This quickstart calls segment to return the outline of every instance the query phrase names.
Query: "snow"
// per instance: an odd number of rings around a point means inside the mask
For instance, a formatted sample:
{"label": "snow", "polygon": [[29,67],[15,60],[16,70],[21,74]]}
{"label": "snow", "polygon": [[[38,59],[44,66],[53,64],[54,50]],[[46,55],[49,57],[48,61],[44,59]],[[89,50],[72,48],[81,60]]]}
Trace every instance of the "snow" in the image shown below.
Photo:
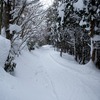
{"label": "snow", "polygon": [[0,35],[0,67],[3,67],[8,55],[10,48],[10,41],[6,39]]}
{"label": "snow", "polygon": [[41,4],[42,2],[43,8],[43,9],[47,9],[49,7],[53,4],[54,0],[40,0]]}
{"label": "snow", "polygon": [[88,24],[85,22],[87,21],[83,21],[83,17],[79,24],[80,26]]}
{"label": "snow", "polygon": [[5,28],[4,26],[1,30],[1,36],[6,37]]}
{"label": "snow", "polygon": [[0,70],[0,100],[100,100],[100,71],[96,69],[94,65],[90,61],[88,64],[84,65],[79,65],[79,64],[75,62],[74,57],[71,56],[67,54],[63,54],[63,55],[62,59],[59,55],[59,52],[56,51],[55,52],[53,47],[48,45],[45,45],[45,46],[30,52],[23,50],[22,54],[18,57],[17,57],[15,61],[17,64],[15,72],[15,77],[11,76],[5,72],[4,71],[1,67]]}
{"label": "snow", "polygon": [[83,0],[78,0],[77,2],[73,4],[74,8],[77,10],[83,10],[84,5]]}
{"label": "snow", "polygon": [[62,5],[59,1],[59,3],[58,12],[60,18],[61,16],[61,26],[63,22],[64,14],[65,4],[63,3]]}
{"label": "snow", "polygon": [[10,24],[9,28],[11,35],[13,31],[18,32],[22,31],[21,30],[21,27],[16,24]]}
{"label": "snow", "polygon": [[7,0],[3,0],[6,2],[7,4]]}
{"label": "snow", "polygon": [[100,35],[94,35],[93,40],[94,41],[100,41]]}

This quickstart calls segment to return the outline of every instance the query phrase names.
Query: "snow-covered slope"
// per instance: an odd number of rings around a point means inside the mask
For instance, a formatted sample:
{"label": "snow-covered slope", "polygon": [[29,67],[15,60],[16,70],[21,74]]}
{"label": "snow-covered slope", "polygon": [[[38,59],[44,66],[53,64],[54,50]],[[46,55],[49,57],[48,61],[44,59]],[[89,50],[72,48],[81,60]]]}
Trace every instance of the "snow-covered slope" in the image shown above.
{"label": "snow-covered slope", "polygon": [[6,39],[0,35],[0,67],[3,67],[8,55],[10,48],[10,41]]}
{"label": "snow-covered slope", "polygon": [[44,46],[31,52],[25,51],[24,50],[20,56],[21,57],[16,58],[15,63],[16,61],[17,65],[15,72],[16,72],[15,77],[11,76],[5,72],[1,67],[0,70],[0,100],[100,100],[100,71],[96,69],[92,63],[93,62],[90,62],[86,65],[80,65],[75,62],[73,57],[67,54],[63,54],[63,55],[62,59],[59,55],[59,52],[54,51],[52,47],[53,46]]}

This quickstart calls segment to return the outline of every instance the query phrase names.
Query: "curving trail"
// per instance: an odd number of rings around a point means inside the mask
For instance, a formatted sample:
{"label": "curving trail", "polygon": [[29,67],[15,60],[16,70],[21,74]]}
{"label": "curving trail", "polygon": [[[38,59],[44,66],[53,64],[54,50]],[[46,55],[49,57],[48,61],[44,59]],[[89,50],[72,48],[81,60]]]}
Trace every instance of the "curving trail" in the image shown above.
{"label": "curving trail", "polygon": [[62,59],[59,55],[59,52],[55,51],[54,50],[52,46],[47,46],[49,45],[45,46],[44,46],[31,52],[25,51],[23,51],[20,57],[16,58],[15,63],[16,61],[17,65],[15,72],[15,77],[10,76],[9,74],[5,73],[3,69],[0,68],[0,100],[100,100],[100,71],[95,68],[91,62],[85,65],[79,65],[79,64],[75,62],[73,57],[67,54],[63,54],[63,55]]}
{"label": "curving trail", "polygon": [[76,63],[71,63],[71,61],[67,60],[68,59],[62,61],[62,60],[56,58],[55,52],[53,52],[51,48],[51,51],[50,49],[46,49],[46,47],[42,48],[42,53],[40,55],[40,61],[42,65],[43,66],[45,71],[47,74],[49,80],[52,86],[52,89],[57,99],[58,100],[100,100],[100,96],[97,95],[99,95],[98,91],[100,91],[98,88],[95,87],[100,86],[100,81],[99,77],[93,76],[95,75],[91,73],[94,73],[94,69],[86,68],[84,68],[83,72],[80,68],[80,70],[77,68],[81,67],[85,67],[86,66],[81,66]]}

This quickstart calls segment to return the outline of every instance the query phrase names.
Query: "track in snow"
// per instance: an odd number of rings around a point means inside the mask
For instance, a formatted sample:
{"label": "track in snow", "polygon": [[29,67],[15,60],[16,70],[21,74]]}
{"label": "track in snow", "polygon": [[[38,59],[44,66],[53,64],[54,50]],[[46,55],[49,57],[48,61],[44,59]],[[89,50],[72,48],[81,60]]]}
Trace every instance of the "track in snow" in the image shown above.
{"label": "track in snow", "polygon": [[[63,62],[58,61],[54,58],[52,58],[56,55],[51,55],[52,50],[46,49],[44,48],[46,47],[44,47],[41,54],[40,55],[40,61],[42,64],[42,65],[46,71],[47,74],[53,89],[52,89],[58,100],[99,100],[100,98],[100,97],[98,97],[96,93],[98,92],[96,91],[94,91],[95,85],[99,85],[100,80],[95,80],[91,78],[88,72],[82,73],[81,74],[81,70],[75,69],[74,67],[83,67],[78,65],[73,63],[73,64],[68,65],[68,66],[64,64],[62,64]],[[95,83],[96,84],[91,84],[91,81]],[[73,67],[73,65],[77,65],[75,66]],[[66,60],[65,64],[67,62]],[[71,65],[72,67],[70,67]]]}
{"label": "track in snow", "polygon": [[[16,71],[16,75],[17,76],[13,77],[6,73],[1,70],[0,71],[0,100],[100,100],[100,72],[91,68],[91,63],[89,66],[89,64],[84,66],[76,63],[75,62],[72,56],[68,55],[64,55],[62,58],[59,56],[59,52],[54,51],[52,47],[50,46],[44,46],[39,49],[37,49],[31,52],[31,53],[27,51],[23,51],[21,56],[17,58],[15,60],[17,64]],[[6,94],[6,98],[5,96]]]}

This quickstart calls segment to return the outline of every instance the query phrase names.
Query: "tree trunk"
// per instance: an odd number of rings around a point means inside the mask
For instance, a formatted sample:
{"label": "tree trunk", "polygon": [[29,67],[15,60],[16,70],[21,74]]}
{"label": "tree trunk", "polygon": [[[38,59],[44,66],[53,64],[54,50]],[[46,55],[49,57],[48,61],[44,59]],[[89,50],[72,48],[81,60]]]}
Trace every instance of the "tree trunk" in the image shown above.
{"label": "tree trunk", "polygon": [[62,57],[63,49],[61,47],[60,56],[61,57]]}
{"label": "tree trunk", "polygon": [[10,40],[12,39],[12,34],[10,34],[9,28],[11,17],[10,10],[11,12],[11,1],[7,0],[9,1],[5,2],[4,13],[4,25],[6,34],[6,38]]}
{"label": "tree trunk", "polygon": [[91,35],[90,33],[91,41],[91,47],[90,56],[92,57],[90,57],[92,61],[96,59],[94,59],[95,53],[93,54],[94,49],[93,42],[94,30],[95,24],[95,20],[91,20],[90,25],[91,23],[90,30]]}
{"label": "tree trunk", "polygon": [[0,35],[1,33],[2,23],[2,19],[3,7],[3,0],[0,0]]}

